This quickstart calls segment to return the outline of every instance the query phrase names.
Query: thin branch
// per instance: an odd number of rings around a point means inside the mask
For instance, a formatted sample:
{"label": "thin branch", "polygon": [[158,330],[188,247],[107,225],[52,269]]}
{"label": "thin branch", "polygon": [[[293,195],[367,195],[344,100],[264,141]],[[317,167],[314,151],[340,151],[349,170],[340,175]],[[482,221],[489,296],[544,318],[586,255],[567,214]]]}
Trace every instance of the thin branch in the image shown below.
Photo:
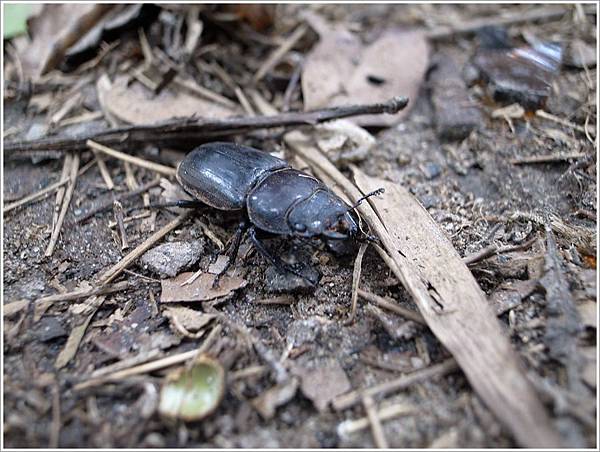
{"label": "thin branch", "polygon": [[243,117],[236,117],[224,119],[208,119],[182,118],[149,125],[133,125],[113,128],[100,132],[83,134],[76,138],[47,138],[29,141],[9,141],[4,144],[4,154],[35,151],[80,151],[87,148],[86,141],[91,140],[109,146],[131,147],[150,142],[154,144],[177,143],[189,146],[191,142],[229,136],[259,129],[308,125],[313,125],[331,120],[368,114],[394,114],[405,108],[408,103],[408,97],[395,97],[384,103],[344,106],[306,112],[292,112],[269,116]]}
{"label": "thin branch", "polygon": [[77,290],[60,294],[52,295],[40,298],[35,301],[36,304],[45,303],[51,303],[63,301],[72,301],[96,295],[101,295],[124,290],[130,286],[130,283],[126,281],[122,281],[114,284],[101,286],[89,289],[81,290]]}
{"label": "thin branch", "polygon": [[495,244],[490,245],[477,252],[464,257],[462,260],[466,265],[470,265],[488,258],[494,255],[524,250],[530,247],[537,239],[537,237],[534,237],[529,240],[521,244],[515,245],[511,245],[499,246]]}
{"label": "thin branch", "polygon": [[363,405],[367,414],[368,419],[371,426],[372,435],[377,448],[383,449],[387,449],[389,447],[379,418],[377,412],[373,398],[369,395],[363,395],[362,399]]}
{"label": "thin branch", "polygon": [[86,213],[76,219],[75,223],[77,224],[85,221],[95,215],[106,210],[110,209],[113,205],[114,201],[122,201],[129,198],[139,195],[159,185],[161,180],[158,178],[150,182],[133,191],[125,193],[110,199],[104,202],[98,206],[90,210]]}

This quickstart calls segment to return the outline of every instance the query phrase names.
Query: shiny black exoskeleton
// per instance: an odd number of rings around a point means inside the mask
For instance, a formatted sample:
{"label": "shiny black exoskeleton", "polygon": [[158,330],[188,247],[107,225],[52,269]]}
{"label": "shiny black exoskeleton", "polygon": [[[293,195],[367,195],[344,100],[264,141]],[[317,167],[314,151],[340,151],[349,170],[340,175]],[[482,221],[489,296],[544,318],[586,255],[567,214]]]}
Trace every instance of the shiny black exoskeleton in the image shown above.
{"label": "shiny black exoskeleton", "polygon": [[370,238],[360,230],[353,209],[366,197],[383,191],[379,190],[362,198],[353,206],[349,206],[323,183],[307,173],[291,168],[287,162],[257,149],[226,142],[216,142],[202,145],[190,152],[178,166],[176,177],[182,187],[202,204],[226,211],[240,211],[244,217],[229,247],[230,258],[227,267],[235,260],[242,236],[246,231],[257,250],[278,267],[305,278],[278,258],[269,253],[257,236],[257,232],[307,239],[319,238],[326,242],[345,240],[362,240]]}

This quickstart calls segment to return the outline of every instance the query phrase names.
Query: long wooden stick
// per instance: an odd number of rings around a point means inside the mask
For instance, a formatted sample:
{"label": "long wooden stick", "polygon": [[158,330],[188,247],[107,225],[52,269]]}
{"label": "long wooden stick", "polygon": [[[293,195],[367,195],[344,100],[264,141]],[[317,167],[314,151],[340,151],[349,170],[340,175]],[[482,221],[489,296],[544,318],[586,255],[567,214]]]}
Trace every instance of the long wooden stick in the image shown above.
{"label": "long wooden stick", "polygon": [[190,118],[176,119],[154,124],[125,126],[94,133],[88,133],[76,138],[50,138],[28,141],[11,141],[4,144],[4,154],[32,151],[80,151],[86,149],[88,139],[109,146],[130,147],[150,142],[156,144],[171,143],[175,142],[189,146],[192,142],[244,133],[252,130],[307,125],[312,125],[331,120],[368,114],[394,114],[405,108],[408,103],[407,97],[395,97],[386,102],[374,104],[343,106],[305,112],[292,112],[269,116],[237,117],[222,119],[200,119]]}

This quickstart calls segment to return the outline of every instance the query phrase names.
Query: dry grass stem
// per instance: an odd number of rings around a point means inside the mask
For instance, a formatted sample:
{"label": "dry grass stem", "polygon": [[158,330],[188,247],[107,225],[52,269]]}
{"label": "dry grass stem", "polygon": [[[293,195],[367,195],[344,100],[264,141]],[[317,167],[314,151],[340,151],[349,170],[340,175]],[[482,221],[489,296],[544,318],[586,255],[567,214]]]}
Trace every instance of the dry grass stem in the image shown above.
{"label": "dry grass stem", "polygon": [[87,140],[86,145],[91,148],[121,160],[168,176],[174,176],[176,172],[175,168],[170,167],[156,163],[115,150],[91,140]]}
{"label": "dry grass stem", "polygon": [[3,209],[3,215],[10,211],[17,208],[40,200],[48,196],[55,190],[65,185],[68,181],[68,179],[64,179],[54,183],[42,189],[37,192],[30,194],[19,200],[7,205]]}
{"label": "dry grass stem", "polygon": [[[416,406],[400,403],[378,409],[377,414],[377,418],[381,421],[389,420],[398,417],[412,415],[419,412]],[[368,417],[364,417],[358,419],[345,421],[339,424],[337,431],[341,435],[348,435],[368,428],[371,424]]]}
{"label": "dry grass stem", "polygon": [[45,256],[48,257],[52,255],[56,244],[68,209],[70,204],[75,187],[77,179],[80,160],[80,154],[74,154],[72,160],[69,178],[69,186],[68,186],[62,201],[62,206],[57,221],[53,231],[47,248],[45,252]]}
{"label": "dry grass stem", "polygon": [[96,158],[99,170],[102,177],[108,189],[113,190],[115,185],[109,172],[103,157],[96,149],[92,149],[93,154]]}
{"label": "dry grass stem", "polygon": [[253,79],[254,84],[260,81],[268,72],[270,70],[277,65],[277,64],[286,53],[293,48],[294,45],[303,37],[307,30],[307,26],[303,24],[296,28],[292,34],[283,41],[280,46],[273,51],[257,71]]}
{"label": "dry grass stem", "polygon": [[207,351],[212,345],[222,329],[221,325],[216,325],[205,339],[201,346],[194,350],[188,351],[162,358],[146,363],[121,370],[100,377],[87,380],[74,386],[74,390],[78,391],[95,386],[110,382],[117,382],[136,375],[144,374],[175,365],[183,363],[189,360],[193,361],[197,356]]}
{"label": "dry grass stem", "polygon": [[349,320],[348,318],[348,323],[352,323],[354,321],[357,307],[358,295],[360,281],[362,270],[362,263],[364,255],[368,246],[368,243],[362,243],[358,251],[357,255],[355,259],[353,271],[352,289],[351,302],[351,312]]}
{"label": "dry grass stem", "polygon": [[362,400],[371,428],[373,438],[377,448],[383,449],[387,449],[389,447],[379,418],[378,417],[377,412],[374,401],[372,397],[368,395],[363,395]]}
{"label": "dry grass stem", "polygon": [[382,297],[359,288],[357,291],[358,295],[384,309],[386,309],[399,315],[407,319],[423,325],[427,325],[421,314],[415,311],[403,307]]}
{"label": "dry grass stem", "polygon": [[78,290],[44,297],[40,298],[35,301],[36,304],[45,303],[52,303],[66,301],[74,301],[91,296],[107,294],[124,290],[130,287],[130,283],[126,281],[123,281],[116,283],[83,290]]}

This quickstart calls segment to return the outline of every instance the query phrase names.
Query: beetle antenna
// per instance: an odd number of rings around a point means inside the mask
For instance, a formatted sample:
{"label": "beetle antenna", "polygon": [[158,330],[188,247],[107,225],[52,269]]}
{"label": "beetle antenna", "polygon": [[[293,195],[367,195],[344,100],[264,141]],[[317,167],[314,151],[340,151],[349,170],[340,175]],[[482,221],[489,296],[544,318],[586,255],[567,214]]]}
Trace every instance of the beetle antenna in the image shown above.
{"label": "beetle antenna", "polygon": [[372,196],[376,196],[384,193],[386,189],[382,188],[373,191],[363,196],[356,201],[355,204],[350,207],[349,207],[348,211],[352,210],[359,206],[362,202]]}

